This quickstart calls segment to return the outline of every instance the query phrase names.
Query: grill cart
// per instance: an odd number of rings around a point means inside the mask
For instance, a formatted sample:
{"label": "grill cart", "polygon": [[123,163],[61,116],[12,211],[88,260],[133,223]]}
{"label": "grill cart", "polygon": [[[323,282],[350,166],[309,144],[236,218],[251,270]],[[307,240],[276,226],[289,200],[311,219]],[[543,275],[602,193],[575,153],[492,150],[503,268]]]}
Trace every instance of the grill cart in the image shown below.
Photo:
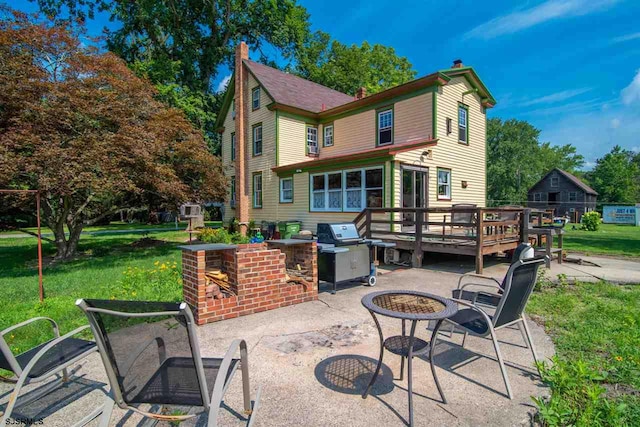
{"label": "grill cart", "polygon": [[376,247],[394,247],[395,243],[391,243],[361,238],[354,223],[321,223],[317,225],[318,249],[318,278],[333,284],[332,294],[336,293],[337,283],[356,280],[366,281],[369,286],[375,286],[377,279],[377,264]]}

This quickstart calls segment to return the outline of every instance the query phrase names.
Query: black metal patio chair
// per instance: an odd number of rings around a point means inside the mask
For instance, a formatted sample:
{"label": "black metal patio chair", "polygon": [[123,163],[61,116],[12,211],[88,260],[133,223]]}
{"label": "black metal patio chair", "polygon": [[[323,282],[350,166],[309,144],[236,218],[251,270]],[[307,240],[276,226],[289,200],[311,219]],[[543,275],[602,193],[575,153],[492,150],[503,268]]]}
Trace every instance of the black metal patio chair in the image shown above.
{"label": "black metal patio chair", "polygon": [[517,326],[521,331],[528,347],[531,351],[535,362],[538,361],[534,345],[524,314],[524,310],[536,283],[538,268],[548,259],[544,256],[514,262],[509,269],[504,280],[504,290],[498,302],[493,315],[488,314],[475,299],[471,301],[460,299],[454,299],[457,303],[465,308],[459,310],[457,314],[445,320],[464,332],[462,346],[464,347],[467,336],[472,335],[482,337],[490,336],[496,353],[499,365],[507,391],[508,398],[512,399],[512,392],[496,335],[498,330],[511,326]]}
{"label": "black metal patio chair", "polygon": [[[10,327],[0,331],[0,368],[11,373],[10,377],[0,376],[0,381],[15,384],[4,413],[0,413],[0,427],[15,423],[11,417],[21,392],[26,385],[45,382],[54,376],[58,378],[43,385],[18,402],[24,406],[43,397],[57,388],[62,383],[69,382],[68,368],[97,351],[96,342],[75,337],[90,327],[88,326],[80,327],[60,337],[58,324],[52,319],[47,317],[36,317]],[[19,329],[35,323],[36,322],[46,322],[51,325],[54,338],[15,356],[12,352],[5,337]],[[85,425],[103,413],[110,413],[112,407],[108,401],[74,425],[78,426]]]}
{"label": "black metal patio chair", "polygon": [[[260,396],[259,389],[255,401],[251,402],[250,393],[248,355],[246,341],[238,339],[233,341],[223,358],[201,358],[193,314],[186,303],[98,300],[79,300],[75,303],[88,317],[111,387],[112,396],[119,408],[131,410],[151,419],[173,422],[179,422],[207,413],[207,426],[218,426],[218,413],[231,380],[239,368],[242,372],[243,399],[247,425],[251,426],[255,418]],[[203,408],[195,412],[183,415],[169,414],[165,411],[153,412],[140,409],[143,404],[166,406],[186,406]],[[233,358],[239,350],[240,358]]]}
{"label": "black metal patio chair", "polygon": [[478,208],[476,204],[453,204],[451,214],[451,222],[447,224],[447,215],[444,215],[443,220],[443,238],[444,238],[446,226],[449,225],[449,235],[455,235],[454,231],[458,230],[470,235],[474,235],[476,231],[475,226],[469,224],[475,224],[477,220],[476,212],[461,212],[458,210],[465,209],[465,210]]}

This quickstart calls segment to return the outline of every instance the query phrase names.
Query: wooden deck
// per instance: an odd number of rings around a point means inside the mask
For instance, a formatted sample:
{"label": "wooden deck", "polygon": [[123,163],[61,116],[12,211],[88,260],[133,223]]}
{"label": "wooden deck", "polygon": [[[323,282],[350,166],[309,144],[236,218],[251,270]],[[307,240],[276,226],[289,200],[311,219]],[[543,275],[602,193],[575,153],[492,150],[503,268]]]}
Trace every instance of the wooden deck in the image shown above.
{"label": "wooden deck", "polygon": [[[371,238],[375,238],[396,243],[398,249],[412,251],[412,262],[414,266],[421,266],[424,252],[442,253],[474,256],[476,260],[476,273],[483,273],[483,256],[514,249],[523,241],[527,241],[528,209],[514,208],[367,208],[358,215],[354,221],[361,235]],[[439,221],[426,220],[440,215],[443,219]]]}

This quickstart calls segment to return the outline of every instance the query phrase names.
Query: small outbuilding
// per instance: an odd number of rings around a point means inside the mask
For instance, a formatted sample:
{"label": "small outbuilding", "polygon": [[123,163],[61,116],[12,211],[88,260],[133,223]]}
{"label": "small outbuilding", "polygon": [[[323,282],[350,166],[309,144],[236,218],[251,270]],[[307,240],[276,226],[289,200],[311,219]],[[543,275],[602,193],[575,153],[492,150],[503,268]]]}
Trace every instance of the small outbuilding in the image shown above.
{"label": "small outbuilding", "polygon": [[554,209],[554,216],[569,216],[572,222],[579,222],[583,213],[595,210],[596,206],[597,192],[574,175],[558,168],[554,168],[528,190],[528,206],[533,208],[549,210]]}

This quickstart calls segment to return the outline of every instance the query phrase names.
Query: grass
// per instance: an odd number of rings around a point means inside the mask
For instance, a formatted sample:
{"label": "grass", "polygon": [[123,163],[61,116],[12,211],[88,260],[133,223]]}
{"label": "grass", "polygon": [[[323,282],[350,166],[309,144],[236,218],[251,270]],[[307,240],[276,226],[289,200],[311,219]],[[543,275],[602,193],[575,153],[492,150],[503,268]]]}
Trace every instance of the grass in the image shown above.
{"label": "grass", "polygon": [[610,426],[640,425],[640,285],[620,286],[604,282],[569,285],[562,282],[557,286],[547,286],[533,295],[527,309],[528,313],[538,321],[542,322],[556,345],[556,357],[552,367],[548,365],[542,369],[543,381],[551,387],[551,399],[537,399],[540,418],[544,425]]}
{"label": "grass", "polygon": [[[600,255],[621,256],[640,257],[640,227],[629,225],[601,224],[599,231],[587,231],[579,230],[579,225],[569,224],[565,228],[566,233],[563,238],[563,247],[570,251],[578,252],[588,255]],[[571,229],[575,226],[576,230]]]}
{"label": "grass", "polygon": [[[81,238],[79,249],[82,255],[71,261],[47,266],[44,270],[43,279],[46,297],[44,303],[39,302],[35,238],[22,238],[0,239],[0,289],[0,305],[6,309],[0,310],[0,330],[35,316],[49,316],[58,322],[62,334],[86,323],[84,316],[74,303],[77,298],[160,299],[180,299],[181,287],[178,281],[181,267],[181,252],[176,245],[189,237],[184,231],[167,231],[149,232],[148,238],[166,240],[164,245],[152,247],[132,247],[132,243],[140,239],[140,233],[126,233],[95,235],[86,235]],[[46,340],[50,335],[45,325],[36,325],[8,338],[14,351],[19,352],[30,346]],[[47,242],[43,242],[44,257],[52,256],[56,249]],[[166,268],[159,270],[164,262]]]}
{"label": "grass", "polygon": [[[82,229],[86,233],[131,230],[137,230],[170,229],[175,230],[176,224],[174,223],[151,224],[118,222],[112,222],[108,225],[94,226],[89,226]],[[222,221],[206,221],[205,226],[215,228],[222,226]],[[23,234],[18,230],[0,232],[0,235],[13,234]],[[184,230],[188,224],[187,222],[178,222],[178,230]],[[42,231],[43,234],[50,234],[51,230],[43,226]],[[37,233],[37,227],[27,227],[26,230]]]}

